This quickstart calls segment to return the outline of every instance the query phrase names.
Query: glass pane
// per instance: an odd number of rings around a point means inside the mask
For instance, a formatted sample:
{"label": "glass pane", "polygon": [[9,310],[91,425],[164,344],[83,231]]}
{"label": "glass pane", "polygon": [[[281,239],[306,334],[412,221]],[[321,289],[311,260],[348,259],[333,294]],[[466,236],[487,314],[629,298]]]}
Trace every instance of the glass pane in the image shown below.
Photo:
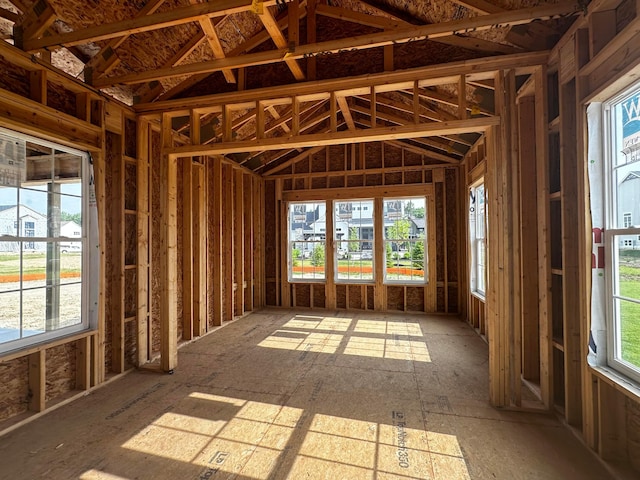
{"label": "glass pane", "polygon": [[46,324],[47,302],[46,293],[47,288],[36,288],[38,289],[24,290],[22,294],[22,320],[23,336],[29,336],[45,332]]}
{"label": "glass pane", "polygon": [[387,261],[386,278],[389,280],[404,281],[424,281],[424,242],[412,240],[402,243],[407,250],[393,251],[393,244],[397,242],[387,242]]}
{"label": "glass pane", "polygon": [[18,189],[13,187],[0,187],[0,236],[16,236],[18,233],[18,204],[17,195]]}
{"label": "glass pane", "polygon": [[36,144],[31,142],[27,142],[27,181],[30,182],[38,180],[51,180],[53,172],[52,166],[53,152],[51,148]]}
{"label": "glass pane", "polygon": [[616,168],[614,189],[617,189],[616,200],[617,204],[616,209],[615,228],[628,228],[632,226],[640,226],[640,141],[640,90],[636,90],[619,102],[613,107],[612,144],[612,162]]}
{"label": "glass pane", "polygon": [[[52,269],[55,264],[51,261],[47,263],[47,242],[23,242],[22,265],[22,274],[23,288],[29,288],[44,287],[47,283],[47,272],[51,275]],[[47,268],[48,263],[51,267],[48,272]]]}
{"label": "glass pane", "polygon": [[54,175],[56,180],[60,180],[77,179],[81,178],[81,158],[77,155],[60,151],[56,151],[54,166]]}
{"label": "glass pane", "polygon": [[0,305],[2,306],[0,309],[0,343],[13,340],[20,338],[20,292],[16,291],[17,292],[4,293],[0,293]]}
{"label": "glass pane", "polygon": [[81,282],[82,278],[82,244],[79,242],[64,242],[60,244],[60,284]]}
{"label": "glass pane", "polygon": [[60,213],[61,219],[60,232],[60,236],[72,238],[82,238],[82,217],[81,213],[82,209],[82,201],[81,197],[77,197],[66,195],[60,195]]}
{"label": "glass pane", "polygon": [[623,300],[618,300],[618,305],[620,317],[620,335],[619,342],[620,347],[619,358],[636,368],[640,368],[640,304]]}
{"label": "glass pane", "polygon": [[24,237],[47,237],[49,232],[48,229],[48,195],[46,191],[46,187],[40,187],[37,189],[28,189],[22,188],[19,192],[19,199],[20,203],[18,211],[19,215],[18,235]]}
{"label": "glass pane", "polygon": [[19,242],[0,242],[0,292],[12,290],[16,290],[20,288],[20,257],[19,250],[20,246]]}
{"label": "glass pane", "polygon": [[[292,278],[297,279],[325,279],[325,246],[324,242],[298,242],[302,250],[293,249],[292,257]],[[293,256],[299,252],[298,257]]]}
{"label": "glass pane", "polygon": [[64,285],[59,288],[60,307],[59,316],[59,327],[62,328],[81,323],[81,311],[82,303],[81,284],[77,283],[72,285]]}
{"label": "glass pane", "polygon": [[[628,298],[640,300],[640,241],[637,235],[625,235],[623,236],[616,236],[618,250],[616,270],[617,274],[617,290],[616,294]],[[640,336],[637,341],[640,343]]]}

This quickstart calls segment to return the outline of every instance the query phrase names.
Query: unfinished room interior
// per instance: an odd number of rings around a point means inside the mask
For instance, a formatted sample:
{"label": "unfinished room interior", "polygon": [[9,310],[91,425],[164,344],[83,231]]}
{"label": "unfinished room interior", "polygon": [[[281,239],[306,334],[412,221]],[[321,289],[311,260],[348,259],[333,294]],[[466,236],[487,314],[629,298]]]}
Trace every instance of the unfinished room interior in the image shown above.
{"label": "unfinished room interior", "polygon": [[316,479],[640,479],[640,0],[0,0],[0,475],[0,479],[228,479],[245,480]]}

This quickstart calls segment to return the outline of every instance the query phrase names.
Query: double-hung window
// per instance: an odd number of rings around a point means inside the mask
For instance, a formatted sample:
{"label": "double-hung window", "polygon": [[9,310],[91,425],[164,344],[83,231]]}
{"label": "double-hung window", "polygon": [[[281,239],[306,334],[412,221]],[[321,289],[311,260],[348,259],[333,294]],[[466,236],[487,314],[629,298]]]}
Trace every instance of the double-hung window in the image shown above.
{"label": "double-hung window", "polygon": [[638,240],[640,232],[640,85],[637,84],[604,104],[604,114],[605,176],[607,180],[605,193],[605,244],[608,254],[605,270],[608,288],[607,301],[607,350],[609,366],[640,382],[640,244]]}
{"label": "double-hung window", "polygon": [[426,234],[425,197],[383,199],[384,210],[383,214],[384,228],[384,249],[386,260],[385,281],[408,283],[424,283],[426,266],[425,240]]}
{"label": "double-hung window", "polygon": [[474,185],[470,188],[469,209],[469,221],[470,247],[471,258],[470,267],[470,284],[472,293],[484,298],[486,290],[486,199],[484,183],[481,182]]}
{"label": "double-hung window", "polygon": [[337,281],[368,282],[374,280],[374,224],[375,218],[373,200],[352,200],[344,201],[340,200],[334,203],[334,239],[336,262],[336,273],[335,277]]}
{"label": "double-hung window", "polygon": [[293,202],[289,205],[288,220],[288,261],[289,281],[324,280],[325,276],[326,207],[326,202]]}
{"label": "double-hung window", "polygon": [[[88,216],[88,154],[0,128],[0,352],[13,350],[89,328],[88,301],[88,285],[83,280],[88,265],[87,232],[90,228]],[[79,236],[67,237],[69,229],[79,232]]]}

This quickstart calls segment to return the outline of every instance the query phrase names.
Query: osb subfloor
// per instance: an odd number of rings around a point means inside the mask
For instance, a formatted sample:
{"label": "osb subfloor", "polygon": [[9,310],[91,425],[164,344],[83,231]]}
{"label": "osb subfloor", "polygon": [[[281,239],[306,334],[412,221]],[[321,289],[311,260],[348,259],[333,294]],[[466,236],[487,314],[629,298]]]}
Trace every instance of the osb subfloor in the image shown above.
{"label": "osb subfloor", "polygon": [[172,376],[137,371],[0,438],[0,478],[5,479],[226,479],[247,480],[270,479],[384,480],[391,479],[606,479],[611,478],[591,453],[551,415],[499,411],[488,406],[488,346],[464,323],[445,317],[341,312],[329,317],[326,313],[267,310],[242,319],[179,350],[179,367]]}

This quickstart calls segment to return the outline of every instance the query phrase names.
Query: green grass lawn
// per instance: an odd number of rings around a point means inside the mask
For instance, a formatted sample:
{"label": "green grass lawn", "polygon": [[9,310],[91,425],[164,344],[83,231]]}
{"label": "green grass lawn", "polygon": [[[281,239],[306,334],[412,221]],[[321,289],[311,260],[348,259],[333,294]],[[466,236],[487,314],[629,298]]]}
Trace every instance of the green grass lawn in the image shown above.
{"label": "green grass lawn", "polygon": [[[640,368],[640,304],[627,301],[620,301],[621,331],[621,349],[622,359]],[[620,295],[629,298],[640,300],[640,265],[628,264],[622,263],[629,258],[621,252],[619,270],[619,279]]]}
{"label": "green grass lawn", "polygon": [[[45,274],[46,253],[24,253],[22,261],[22,274]],[[20,272],[20,255],[12,253],[8,254],[4,253],[0,255],[0,276],[18,275]],[[60,253],[61,265],[60,273],[75,272],[81,271],[81,252],[73,253]]]}

